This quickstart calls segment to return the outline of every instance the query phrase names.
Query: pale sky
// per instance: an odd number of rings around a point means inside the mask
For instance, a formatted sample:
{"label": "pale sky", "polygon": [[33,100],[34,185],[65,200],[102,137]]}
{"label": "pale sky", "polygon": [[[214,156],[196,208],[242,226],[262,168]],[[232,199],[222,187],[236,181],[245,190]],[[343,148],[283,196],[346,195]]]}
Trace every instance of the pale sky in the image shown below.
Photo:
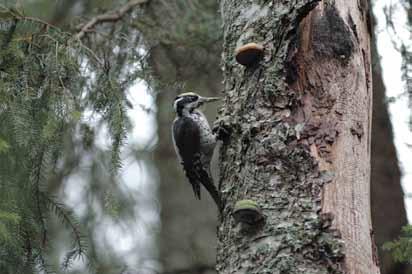
{"label": "pale sky", "polygon": [[[128,113],[133,126],[132,132],[128,134],[125,146],[121,150],[123,166],[120,172],[119,186],[126,195],[131,195],[136,203],[134,207],[135,217],[123,222],[116,222],[111,218],[104,215],[100,204],[96,203],[93,208],[98,223],[95,229],[95,235],[100,252],[104,253],[108,245],[127,265],[142,274],[153,273],[152,269],[158,269],[160,265],[154,260],[157,256],[154,244],[156,234],[159,228],[160,221],[157,194],[158,183],[157,172],[151,164],[144,161],[139,161],[130,153],[130,149],[137,149],[157,142],[155,111],[156,111],[154,99],[142,81],[137,81],[128,91],[128,98],[133,105],[133,109],[129,109]],[[65,185],[63,196],[66,204],[73,208],[77,216],[83,216],[86,212],[86,206],[83,202],[86,194],[87,179],[82,172],[70,176]],[[106,127],[101,127],[97,135],[96,145],[102,149],[110,149],[111,141]],[[100,119],[96,113],[88,112],[81,119],[93,125]],[[77,260],[72,269],[82,271],[86,263],[82,260]],[[91,162],[85,154],[80,165],[83,169],[87,169]],[[60,256],[64,258],[64,252]]]}
{"label": "pale sky", "polygon": [[[395,49],[391,39],[397,39],[393,33],[387,30],[383,9],[385,5],[389,5],[398,1],[388,0],[375,1],[374,12],[378,20],[378,49],[381,56],[381,64],[383,72],[383,76],[387,94],[388,97],[397,97],[405,92],[405,84],[401,78],[401,64],[402,60],[400,54]],[[402,172],[402,183],[405,194],[412,193],[412,149],[406,145],[412,143],[412,134],[408,127],[409,117],[411,111],[408,106],[408,96],[402,96],[393,103],[389,104],[389,110],[394,131],[395,143]],[[393,20],[397,29],[396,30],[397,35],[404,41],[410,41],[410,33],[406,27],[406,15],[403,9],[399,6],[397,11],[394,15]],[[405,199],[409,221],[412,221],[412,199]]]}

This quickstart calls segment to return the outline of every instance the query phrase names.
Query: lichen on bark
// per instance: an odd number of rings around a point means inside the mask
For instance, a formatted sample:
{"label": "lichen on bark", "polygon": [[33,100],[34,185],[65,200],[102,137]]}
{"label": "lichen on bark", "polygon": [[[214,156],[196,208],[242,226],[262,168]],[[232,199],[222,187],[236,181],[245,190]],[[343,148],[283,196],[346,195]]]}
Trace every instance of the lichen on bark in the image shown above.
{"label": "lichen on bark", "polygon": [[[342,85],[332,92],[327,89],[328,85],[321,81],[316,83],[306,78],[302,53],[310,43],[311,55],[327,61],[318,63],[328,73],[329,62],[343,71],[358,63],[360,55],[366,68],[360,71],[367,73],[367,61],[357,47],[355,34],[334,6],[335,1],[253,1],[226,0],[221,2],[222,15],[224,24],[223,66],[224,76],[225,101],[216,124],[231,133],[220,151],[220,179],[219,184],[225,204],[222,223],[217,231],[219,236],[217,268],[219,273],[344,273],[345,248],[340,232],[334,224],[334,215],[323,210],[323,193],[325,185],[336,181],[336,170],[332,168],[335,158],[333,151],[335,142],[341,135],[350,138],[341,130],[346,130],[346,123],[339,122],[346,109],[339,104],[345,104],[345,93]],[[265,224],[251,233],[242,233],[232,216],[234,206],[237,201],[247,199],[257,202],[265,217]],[[264,57],[260,63],[246,68],[236,63],[233,55],[236,48],[251,41],[264,46]],[[320,10],[310,23],[310,27],[300,26],[302,21],[320,4]],[[368,128],[368,121],[354,122],[352,128],[359,132]],[[367,75],[360,75],[355,84],[368,82]],[[363,140],[357,140],[362,152],[368,142]],[[358,23],[357,18],[351,24]],[[361,30],[357,27],[357,36]],[[324,77],[329,80],[334,77]],[[352,56],[356,52],[356,59]]]}
{"label": "lichen on bark", "polygon": [[[342,244],[338,234],[328,230],[329,226],[320,215],[320,193],[323,185],[331,180],[331,174],[319,171],[317,163],[310,154],[308,147],[299,144],[301,126],[288,121],[299,102],[298,94],[287,87],[284,73],[286,56],[298,23],[318,1],[301,1],[297,4],[263,2],[251,4],[247,1],[222,1],[222,7],[225,27],[224,62],[226,101],[220,113],[220,123],[231,130],[230,140],[221,153],[221,189],[226,202],[224,215],[230,216],[235,202],[242,199],[252,199],[258,202],[266,217],[266,224],[252,235],[239,233],[233,219],[226,217],[219,230],[218,272],[223,273],[338,273],[341,267],[339,263],[343,259]],[[265,53],[264,60],[257,66],[246,69],[236,64],[232,54],[235,48],[249,42],[257,42],[264,45]]]}

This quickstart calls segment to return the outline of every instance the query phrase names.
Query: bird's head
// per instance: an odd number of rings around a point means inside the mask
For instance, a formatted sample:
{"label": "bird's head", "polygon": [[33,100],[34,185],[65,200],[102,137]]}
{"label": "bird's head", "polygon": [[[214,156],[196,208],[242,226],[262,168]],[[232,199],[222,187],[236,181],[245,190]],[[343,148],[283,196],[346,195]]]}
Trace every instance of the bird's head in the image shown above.
{"label": "bird's head", "polygon": [[187,92],[189,93],[183,93],[177,96],[174,101],[173,106],[176,112],[179,116],[183,114],[181,113],[187,112],[191,112],[205,103],[216,101],[220,99],[219,97],[203,97],[197,94],[192,92]]}

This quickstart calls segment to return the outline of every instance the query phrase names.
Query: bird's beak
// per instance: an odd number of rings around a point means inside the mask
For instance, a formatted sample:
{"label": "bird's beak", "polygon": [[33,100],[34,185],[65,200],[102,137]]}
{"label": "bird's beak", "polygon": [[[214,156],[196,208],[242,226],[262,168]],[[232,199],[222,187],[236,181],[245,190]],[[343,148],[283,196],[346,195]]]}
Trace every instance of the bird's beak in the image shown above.
{"label": "bird's beak", "polygon": [[221,99],[220,97],[201,97],[200,100],[202,103],[205,103],[217,101]]}

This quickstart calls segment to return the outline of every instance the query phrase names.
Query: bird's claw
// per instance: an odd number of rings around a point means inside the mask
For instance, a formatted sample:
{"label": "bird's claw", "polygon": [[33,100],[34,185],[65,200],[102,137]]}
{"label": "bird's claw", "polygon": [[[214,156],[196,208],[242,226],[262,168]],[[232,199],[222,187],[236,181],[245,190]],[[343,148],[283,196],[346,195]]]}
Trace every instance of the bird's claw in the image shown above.
{"label": "bird's claw", "polygon": [[222,143],[227,143],[231,134],[231,129],[226,125],[222,123],[218,123],[213,127],[212,131],[215,135],[217,140],[220,140],[224,142]]}

